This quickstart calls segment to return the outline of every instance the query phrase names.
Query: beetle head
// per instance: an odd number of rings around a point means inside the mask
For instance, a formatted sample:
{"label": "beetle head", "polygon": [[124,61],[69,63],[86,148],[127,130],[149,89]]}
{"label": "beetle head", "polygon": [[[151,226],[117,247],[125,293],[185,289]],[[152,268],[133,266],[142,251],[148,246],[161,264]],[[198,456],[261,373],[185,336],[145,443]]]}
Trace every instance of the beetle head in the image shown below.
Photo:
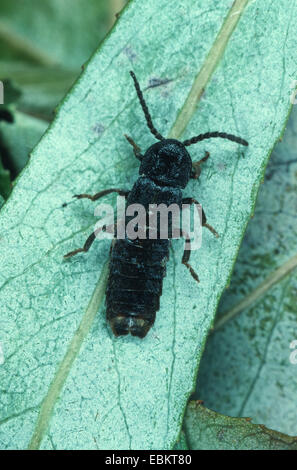
{"label": "beetle head", "polygon": [[174,139],[165,139],[150,146],[141,161],[139,172],[141,175],[145,175],[150,178],[158,184],[162,185],[185,188],[191,176],[192,164],[190,156],[182,142]]}

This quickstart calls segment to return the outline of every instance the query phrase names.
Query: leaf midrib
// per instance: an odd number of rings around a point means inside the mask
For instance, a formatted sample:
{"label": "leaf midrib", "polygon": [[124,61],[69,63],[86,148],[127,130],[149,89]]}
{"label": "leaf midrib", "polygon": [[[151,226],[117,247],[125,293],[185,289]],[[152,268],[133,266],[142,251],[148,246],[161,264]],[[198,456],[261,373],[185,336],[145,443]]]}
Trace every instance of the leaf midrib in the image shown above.
{"label": "leaf midrib", "polygon": [[196,77],[186,100],[179,113],[175,122],[170,130],[169,137],[176,138],[180,138],[184,132],[196,110],[201,97],[207,86],[225,50],[229,40],[249,0],[236,0],[225,19],[212,47],[201,69]]}
{"label": "leaf midrib", "polygon": [[42,403],[36,425],[28,449],[33,450],[39,448],[44,434],[46,430],[55,404],[59,396],[72,365],[83,342],[90,330],[98,310],[97,306],[98,306],[102,303],[105,293],[108,271],[109,262],[106,262],[103,267],[100,277],[81,322],[74,335],[69,345],[66,353],[57,371],[46,396]]}

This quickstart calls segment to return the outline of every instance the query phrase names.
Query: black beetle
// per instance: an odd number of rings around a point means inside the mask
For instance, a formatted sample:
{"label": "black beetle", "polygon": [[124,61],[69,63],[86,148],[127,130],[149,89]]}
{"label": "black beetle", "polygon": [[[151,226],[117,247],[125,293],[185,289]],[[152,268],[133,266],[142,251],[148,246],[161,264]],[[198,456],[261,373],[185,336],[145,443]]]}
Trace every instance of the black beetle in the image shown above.
{"label": "black beetle", "polygon": [[[112,245],[109,276],[106,295],[107,317],[115,336],[131,334],[143,338],[154,323],[156,314],[159,309],[163,279],[166,273],[166,263],[169,257],[169,250],[170,238],[164,239],[141,239],[137,238],[133,240],[126,235],[124,239],[115,239]],[[176,204],[181,208],[183,204],[200,204],[194,198],[182,198],[182,192],[191,177],[197,179],[200,173],[200,166],[210,155],[206,152],[205,157],[193,164],[185,147],[210,138],[223,138],[247,146],[248,142],[241,138],[233,135],[220,132],[210,132],[202,134],[182,142],[175,139],[165,139],[155,128],[135,75],[131,70],[137,94],[145,116],[150,132],[160,141],[152,145],[142,156],[140,149],[130,137],[125,136],[133,148],[136,158],[140,160],[139,177],[130,191],[113,188],[104,190],[94,195],[84,194],[75,195],[76,198],[87,198],[95,201],[108,194],[114,192],[126,197],[126,207],[132,204],[142,204],[148,215],[150,203],[164,204],[168,207],[172,204]],[[82,247],[65,255],[66,258],[81,252],[87,252],[96,237],[97,233],[93,232]],[[189,263],[191,249],[185,249],[181,262],[187,267],[195,280],[199,282],[198,276]],[[218,236],[214,228],[207,224],[205,213],[202,208],[202,226],[207,227],[214,235]],[[182,233],[189,245],[190,243],[186,233]],[[125,223],[130,219],[126,216]]]}

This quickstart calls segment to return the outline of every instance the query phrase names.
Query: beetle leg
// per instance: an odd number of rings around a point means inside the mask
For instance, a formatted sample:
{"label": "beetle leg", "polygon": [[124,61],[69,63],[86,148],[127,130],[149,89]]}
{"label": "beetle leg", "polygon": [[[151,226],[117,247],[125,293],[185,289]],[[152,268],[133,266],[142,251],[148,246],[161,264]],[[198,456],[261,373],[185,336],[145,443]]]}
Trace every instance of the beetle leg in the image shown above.
{"label": "beetle leg", "polygon": [[87,252],[91,246],[94,241],[96,237],[95,233],[93,231],[92,234],[89,236],[84,245],[82,248],[79,248],[64,255],[64,258],[69,258],[81,252]]}
{"label": "beetle leg", "polygon": [[97,234],[101,231],[106,231],[110,232],[112,227],[114,231],[114,224],[112,224],[107,226],[105,225],[95,230],[87,239],[83,247],[70,252],[64,255],[64,258],[69,258],[79,253],[83,252],[87,252],[90,248],[95,239]]}
{"label": "beetle leg", "polygon": [[192,163],[192,169],[191,178],[194,179],[198,179],[200,175],[201,171],[200,165],[208,159],[210,155],[209,152],[206,151],[204,157],[198,161]]}
{"label": "beetle leg", "polygon": [[99,199],[104,196],[114,192],[118,193],[121,196],[127,197],[130,191],[118,189],[119,188],[109,188],[111,189],[107,189],[95,194],[96,195],[82,194],[72,196],[78,199],[85,198],[91,199],[89,200],[95,201]]}
{"label": "beetle leg", "polygon": [[142,153],[141,155],[141,150],[139,146],[134,142],[132,138],[125,134],[124,135],[125,137],[130,144],[133,148],[134,154],[137,159],[141,161],[143,157]]}
{"label": "beetle leg", "polygon": [[182,264],[184,264],[189,270],[191,274],[195,281],[200,282],[199,279],[198,275],[189,263],[190,256],[191,252],[191,244],[189,236],[186,232],[182,231],[181,230],[181,234],[185,237],[186,241],[189,245],[189,247],[188,249],[185,247],[182,259]]}
{"label": "beetle leg", "polygon": [[202,207],[198,201],[196,199],[192,198],[188,197],[190,198],[183,198],[182,200],[182,204],[196,204],[196,207],[199,214],[199,209],[197,206],[199,204],[202,210],[202,226],[205,227],[212,232],[214,236],[218,238],[219,236],[219,235],[213,227],[207,223],[207,221],[205,213]]}

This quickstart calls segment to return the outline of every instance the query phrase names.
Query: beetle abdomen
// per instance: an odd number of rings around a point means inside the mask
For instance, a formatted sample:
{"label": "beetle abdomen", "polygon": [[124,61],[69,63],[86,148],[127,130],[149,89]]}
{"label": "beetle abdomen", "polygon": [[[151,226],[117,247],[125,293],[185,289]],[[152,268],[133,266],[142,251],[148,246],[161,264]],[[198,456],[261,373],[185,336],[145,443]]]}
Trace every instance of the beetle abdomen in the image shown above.
{"label": "beetle abdomen", "polygon": [[131,240],[126,238],[116,240],[112,250],[109,276],[106,295],[107,313],[107,318],[113,331],[116,336],[130,334],[143,338],[154,323],[156,314],[160,306],[160,297],[162,293],[162,287],[163,279],[166,273],[166,265],[169,255],[169,240],[151,240],[147,239],[143,240]]}

